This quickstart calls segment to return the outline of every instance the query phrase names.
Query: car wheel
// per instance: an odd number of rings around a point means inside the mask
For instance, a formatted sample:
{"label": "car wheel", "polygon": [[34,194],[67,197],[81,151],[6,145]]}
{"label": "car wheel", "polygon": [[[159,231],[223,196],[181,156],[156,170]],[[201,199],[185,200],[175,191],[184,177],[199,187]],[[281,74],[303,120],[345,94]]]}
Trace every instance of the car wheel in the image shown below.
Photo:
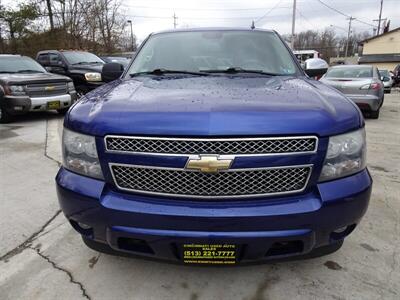
{"label": "car wheel", "polygon": [[82,236],[82,239],[86,246],[96,251],[109,254],[113,254],[113,250],[108,244],[102,243],[95,241],[92,239]]}
{"label": "car wheel", "polygon": [[302,256],[299,258],[306,259],[315,258],[327,255],[335,252],[339,250],[342,246],[344,241],[342,240],[341,240],[334,243],[324,246],[316,248],[309,253]]}
{"label": "car wheel", "polygon": [[80,87],[76,87],[76,92],[78,101],[82,96],[83,96],[90,91],[90,90],[83,86],[78,86]]}
{"label": "car wheel", "polygon": [[67,114],[67,112],[69,108],[68,106],[68,108],[58,109],[57,111],[59,114],[64,115],[66,112]]}
{"label": "car wheel", "polygon": [[8,113],[4,108],[0,106],[0,123],[8,123],[12,121],[13,117],[13,116]]}
{"label": "car wheel", "polygon": [[377,111],[371,111],[369,115],[370,118],[373,119],[377,119],[379,118],[380,110],[379,108]]}

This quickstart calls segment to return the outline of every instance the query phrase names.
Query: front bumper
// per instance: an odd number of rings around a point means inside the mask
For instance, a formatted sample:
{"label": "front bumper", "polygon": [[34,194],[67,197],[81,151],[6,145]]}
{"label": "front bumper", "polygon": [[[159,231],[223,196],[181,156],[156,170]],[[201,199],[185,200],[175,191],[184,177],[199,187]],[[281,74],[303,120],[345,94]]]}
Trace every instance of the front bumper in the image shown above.
{"label": "front bumper", "polygon": [[382,100],[379,96],[373,95],[345,95],[358,105],[361,110],[373,111],[377,111],[381,106]]}
{"label": "front bumper", "polygon": [[[344,238],[351,230],[346,231],[342,237],[331,233],[336,229],[346,227],[353,229],[363,216],[367,209],[371,191],[372,181],[367,170],[346,178],[320,184],[310,192],[293,196],[236,201],[210,202],[144,196],[119,192],[104,182],[79,175],[61,168],[56,178],[58,198],[63,212],[75,229],[87,238],[106,244],[118,251],[175,261],[180,261],[179,248],[184,243],[229,243],[239,245],[240,253],[240,262],[252,262],[305,254],[316,248],[335,243]],[[290,252],[273,251],[273,255],[268,254],[275,244],[293,242],[301,246]],[[147,247],[127,248],[119,241],[128,239],[138,241]],[[87,225],[90,229],[79,228],[78,223]]]}
{"label": "front bumper", "polygon": [[75,91],[73,93],[55,96],[41,97],[16,96],[4,96],[4,105],[7,112],[13,115],[22,114],[26,113],[30,111],[45,111],[49,110],[47,104],[52,101],[60,101],[60,109],[69,107],[76,101],[77,97]]}

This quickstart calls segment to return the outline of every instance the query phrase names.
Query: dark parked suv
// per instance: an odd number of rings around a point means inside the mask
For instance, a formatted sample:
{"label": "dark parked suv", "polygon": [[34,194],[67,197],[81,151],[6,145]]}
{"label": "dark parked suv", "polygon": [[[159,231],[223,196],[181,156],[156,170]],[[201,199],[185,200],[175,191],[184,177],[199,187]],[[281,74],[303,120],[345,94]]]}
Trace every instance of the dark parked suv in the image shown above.
{"label": "dark parked suv", "polygon": [[82,51],[66,51],[47,50],[38,52],[36,60],[50,72],[68,76],[73,80],[78,96],[79,97],[103,84],[101,76],[101,71],[105,62],[93,53]]}
{"label": "dark parked suv", "polygon": [[56,110],[60,113],[65,113],[68,109],[75,101],[77,97],[75,89],[72,80],[67,77],[49,73],[44,68],[31,58],[25,56],[15,55],[0,55],[0,123],[10,122],[15,115],[22,114],[32,111]]}

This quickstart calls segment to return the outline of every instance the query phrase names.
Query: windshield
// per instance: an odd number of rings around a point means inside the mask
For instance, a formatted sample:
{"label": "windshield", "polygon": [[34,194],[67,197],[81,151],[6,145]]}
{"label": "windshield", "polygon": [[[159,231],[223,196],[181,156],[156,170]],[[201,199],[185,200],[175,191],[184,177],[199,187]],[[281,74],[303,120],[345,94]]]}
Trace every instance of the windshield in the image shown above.
{"label": "windshield", "polygon": [[130,62],[130,59],[125,57],[106,57],[106,60],[109,62],[114,62],[119,63],[125,66]]}
{"label": "windshield", "polygon": [[62,52],[69,64],[87,64],[91,63],[104,64],[104,61],[102,60],[97,56],[91,53],[87,52],[71,51],[72,52],[64,51],[66,52]]}
{"label": "windshield", "polygon": [[9,56],[1,57],[0,55],[0,73],[45,73],[46,71],[42,66],[32,59],[28,57],[13,56]]}
{"label": "windshield", "polygon": [[229,68],[235,68],[245,70],[255,70],[278,75],[292,75],[296,73],[298,69],[293,59],[288,50],[278,36],[274,32],[251,31],[227,31],[208,31],[178,32],[158,34],[150,37],[138,54],[127,73],[127,75],[145,72],[150,72],[157,69],[197,72],[217,71],[219,70],[223,71]]}
{"label": "windshield", "polygon": [[372,74],[372,68],[370,67],[361,67],[355,66],[353,67],[335,67],[328,70],[325,76],[327,78],[369,78],[373,77]]}
{"label": "windshield", "polygon": [[381,76],[390,77],[389,71],[387,70],[379,70],[379,73]]}

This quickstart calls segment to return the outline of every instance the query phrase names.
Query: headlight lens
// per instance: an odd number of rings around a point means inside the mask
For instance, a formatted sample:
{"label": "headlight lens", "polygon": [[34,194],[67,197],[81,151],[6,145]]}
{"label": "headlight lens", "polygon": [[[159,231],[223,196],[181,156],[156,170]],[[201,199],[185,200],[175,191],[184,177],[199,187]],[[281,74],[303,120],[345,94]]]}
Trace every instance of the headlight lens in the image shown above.
{"label": "headlight lens", "polygon": [[319,180],[320,181],[326,181],[350,175],[360,171],[366,167],[366,143],[365,128],[353,132],[330,137],[326,156]]}
{"label": "headlight lens", "polygon": [[73,84],[73,82],[69,82],[67,83],[68,91],[71,92],[75,92],[74,82]]}
{"label": "headlight lens", "polygon": [[101,74],[96,72],[92,72],[90,73],[85,73],[85,77],[87,81],[98,82],[102,80],[101,75]]}
{"label": "headlight lens", "polygon": [[64,128],[63,137],[63,166],[68,169],[72,171],[83,175],[100,179],[104,179],[102,172],[100,164],[98,158],[96,146],[95,142],[95,138],[92,136],[77,133]]}
{"label": "headlight lens", "polygon": [[24,95],[26,94],[25,91],[24,87],[19,85],[10,85],[9,88],[11,95],[16,95],[16,96],[20,95]]}

